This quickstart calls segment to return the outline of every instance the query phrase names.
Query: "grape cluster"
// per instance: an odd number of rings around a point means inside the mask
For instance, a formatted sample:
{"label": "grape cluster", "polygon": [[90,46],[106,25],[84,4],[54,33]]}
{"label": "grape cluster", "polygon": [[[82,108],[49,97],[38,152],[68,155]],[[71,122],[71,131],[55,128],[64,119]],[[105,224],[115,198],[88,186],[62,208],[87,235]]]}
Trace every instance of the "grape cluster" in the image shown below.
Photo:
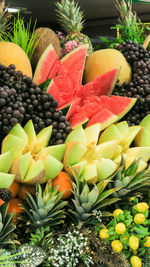
{"label": "grape cluster", "polygon": [[0,65],[0,127],[1,137],[4,138],[15,124],[20,123],[23,127],[28,120],[32,119],[35,129],[37,133],[42,129],[50,125],[54,126],[53,127],[52,136],[49,144],[60,144],[64,142],[71,129],[70,123],[66,121],[66,119],[62,111],[55,111],[58,105],[57,101],[53,99],[53,96],[49,94],[42,91],[32,80],[32,78],[23,75],[21,71],[15,71],[15,66],[11,64],[8,68],[1,64]]}
{"label": "grape cluster", "polygon": [[136,104],[133,107],[126,115],[123,119],[127,120],[128,124],[131,125],[139,124],[144,117],[148,114],[150,113],[150,52],[144,49],[141,45],[137,44],[133,41],[129,41],[123,43],[115,48],[119,49],[124,55],[132,67],[132,77],[131,82],[125,82],[121,85],[117,82],[115,89],[113,93],[113,94],[118,95],[130,97],[137,98]]}

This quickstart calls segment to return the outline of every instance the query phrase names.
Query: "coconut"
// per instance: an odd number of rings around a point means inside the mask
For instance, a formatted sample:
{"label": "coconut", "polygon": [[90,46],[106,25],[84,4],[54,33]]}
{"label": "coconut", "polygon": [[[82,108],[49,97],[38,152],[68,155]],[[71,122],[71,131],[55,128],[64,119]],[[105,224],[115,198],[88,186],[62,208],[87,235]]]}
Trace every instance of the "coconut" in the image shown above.
{"label": "coconut", "polygon": [[[59,40],[55,32],[49,28],[44,27],[40,27],[35,30],[36,38],[34,42],[34,44],[39,40],[39,41],[36,47],[32,57],[31,62],[33,69],[35,69],[38,62],[45,49],[46,49],[49,44],[52,44],[59,58],[60,56],[60,50],[61,48]],[[40,38],[40,40],[38,39]]]}

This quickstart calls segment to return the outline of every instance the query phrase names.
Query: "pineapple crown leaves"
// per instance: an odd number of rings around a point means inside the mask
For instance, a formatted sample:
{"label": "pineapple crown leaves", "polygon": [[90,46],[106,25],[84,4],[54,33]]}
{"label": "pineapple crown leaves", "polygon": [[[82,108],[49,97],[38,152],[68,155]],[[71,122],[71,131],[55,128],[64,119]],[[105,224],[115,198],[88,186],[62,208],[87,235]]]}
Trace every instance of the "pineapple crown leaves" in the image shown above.
{"label": "pineapple crown leaves", "polygon": [[8,215],[7,213],[8,203],[6,202],[1,206],[0,207],[0,247],[2,247],[10,243],[11,241],[10,235],[12,238],[12,234],[15,229],[15,227],[12,222],[13,214],[9,213]]}
{"label": "pineapple crown leaves", "polygon": [[30,241],[30,245],[35,246],[35,245],[38,246],[42,247],[45,251],[48,251],[50,246],[52,243],[53,239],[51,230],[49,226],[46,227],[42,226],[38,229],[36,229],[35,233],[31,233]]}
{"label": "pineapple crown leaves", "polygon": [[[64,222],[65,214],[64,207],[67,203],[68,202],[61,199],[63,192],[58,193],[58,189],[54,188],[53,190],[52,186],[52,182],[50,181],[49,181],[46,186],[44,192],[39,184],[36,185],[36,194],[34,195],[28,194],[26,201],[23,205],[23,208],[25,213],[21,214],[22,219],[23,221],[28,219],[28,223],[32,229],[38,228],[42,226],[43,225],[55,226],[56,225]],[[29,218],[26,218],[26,214],[27,216]]]}
{"label": "pineapple crown leaves", "polygon": [[68,211],[69,214],[75,223],[77,223],[80,228],[83,225],[96,225],[100,223],[101,221],[101,216],[109,216],[111,215],[106,212],[104,214],[102,210],[101,212],[101,208],[105,207],[119,200],[119,198],[107,198],[119,189],[117,188],[113,188],[108,190],[104,190],[109,181],[102,181],[97,184],[92,185],[88,185],[84,180],[76,183],[73,182],[73,189],[74,199],[72,199],[72,203],[69,205],[70,207]]}
{"label": "pineapple crown leaves", "polygon": [[140,158],[134,160],[126,170],[125,165],[125,161],[123,157],[122,155],[122,157],[119,168],[118,167],[117,173],[114,174],[112,178],[112,179],[114,182],[115,187],[121,187],[119,188],[121,189],[114,193],[114,196],[118,196],[120,197],[126,195],[135,190],[142,188],[146,185],[150,185],[150,172],[149,168],[146,169],[138,172],[138,167],[140,162]]}
{"label": "pineapple crown leaves", "polygon": [[127,1],[125,0],[115,0],[115,3],[120,15],[120,17],[118,17],[118,22],[122,25],[126,26],[127,23],[128,25],[132,26],[133,20],[137,19],[136,18],[136,13],[134,12],[133,14],[132,9],[132,0]]}
{"label": "pineapple crown leaves", "polygon": [[66,33],[78,33],[82,31],[84,22],[83,17],[83,13],[80,9],[80,6],[73,0],[61,0],[61,2],[56,2],[56,8],[57,6],[56,12],[58,19],[59,22]]}

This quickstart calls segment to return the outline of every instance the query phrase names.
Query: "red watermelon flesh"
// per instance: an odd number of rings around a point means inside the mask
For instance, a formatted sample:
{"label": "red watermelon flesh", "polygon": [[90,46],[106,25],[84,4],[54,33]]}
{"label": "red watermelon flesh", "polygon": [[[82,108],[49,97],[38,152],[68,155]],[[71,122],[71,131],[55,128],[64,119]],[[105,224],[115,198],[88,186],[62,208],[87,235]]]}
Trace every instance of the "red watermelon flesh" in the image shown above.
{"label": "red watermelon flesh", "polygon": [[34,74],[33,80],[38,86],[41,82],[42,83],[48,79],[48,77],[49,73],[56,62],[57,62],[58,58],[58,57],[52,45],[50,44],[45,50],[43,54],[42,55],[39,60]]}

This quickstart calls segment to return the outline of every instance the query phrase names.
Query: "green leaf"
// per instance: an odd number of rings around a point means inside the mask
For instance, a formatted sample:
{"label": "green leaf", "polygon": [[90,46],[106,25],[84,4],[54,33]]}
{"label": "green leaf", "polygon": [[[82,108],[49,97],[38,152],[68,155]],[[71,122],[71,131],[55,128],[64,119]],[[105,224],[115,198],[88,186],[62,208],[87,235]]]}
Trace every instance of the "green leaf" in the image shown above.
{"label": "green leaf", "polygon": [[95,184],[93,188],[88,194],[88,202],[90,202],[93,206],[96,201],[99,195],[99,191],[97,186]]}
{"label": "green leaf", "polygon": [[47,90],[52,80],[52,78],[48,79],[42,83],[41,83],[37,86],[40,87],[41,90],[45,92],[47,92]]}

